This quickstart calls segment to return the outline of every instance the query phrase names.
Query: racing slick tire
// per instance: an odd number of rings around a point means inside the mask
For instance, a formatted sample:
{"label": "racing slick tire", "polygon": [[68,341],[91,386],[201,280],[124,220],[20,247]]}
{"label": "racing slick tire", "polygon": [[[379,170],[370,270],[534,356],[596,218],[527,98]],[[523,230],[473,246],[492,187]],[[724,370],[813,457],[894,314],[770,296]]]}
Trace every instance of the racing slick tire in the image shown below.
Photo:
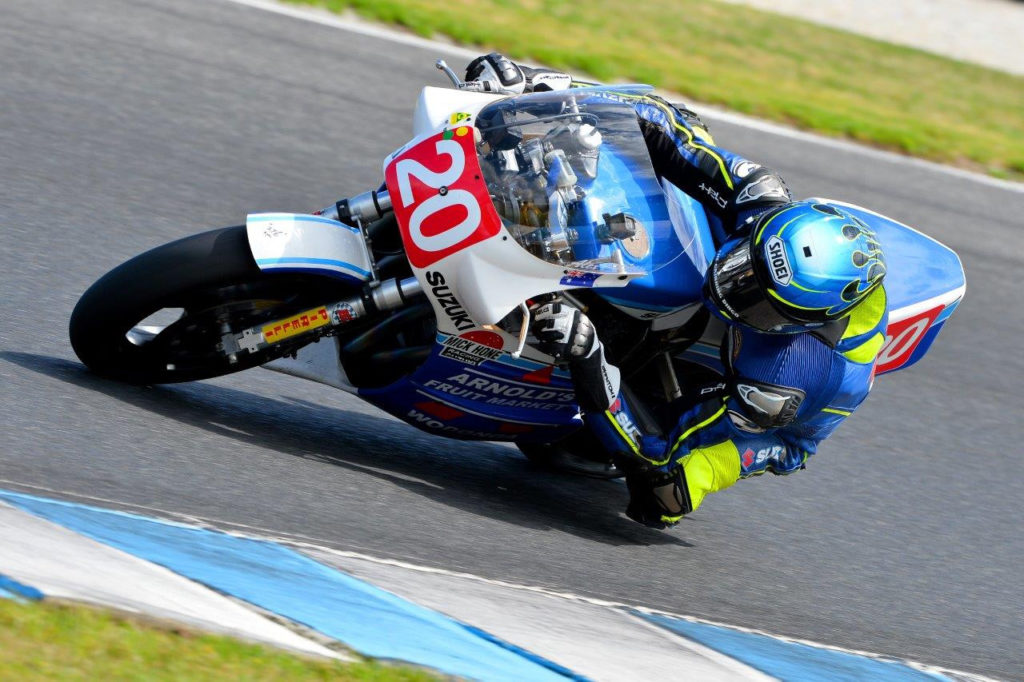
{"label": "racing slick tire", "polygon": [[[155,248],[118,266],[99,279],[80,298],[71,316],[69,330],[73,350],[87,367],[99,374],[131,384],[154,384],[190,381],[218,376],[260,365],[295,351],[311,339],[287,341],[253,353],[242,351],[233,359],[222,350],[223,335],[294,314],[344,295],[338,280],[301,273],[263,273],[256,264],[250,250],[245,226],[233,226],[194,235]],[[145,324],[163,315],[167,324]]]}

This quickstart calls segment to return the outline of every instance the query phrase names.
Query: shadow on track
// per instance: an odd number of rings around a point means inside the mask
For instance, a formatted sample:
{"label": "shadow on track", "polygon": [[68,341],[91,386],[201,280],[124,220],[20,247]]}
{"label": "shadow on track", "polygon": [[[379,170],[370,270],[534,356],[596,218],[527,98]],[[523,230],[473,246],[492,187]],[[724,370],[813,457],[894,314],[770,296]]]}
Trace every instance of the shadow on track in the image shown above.
{"label": "shadow on track", "polygon": [[620,512],[627,500],[625,486],[618,482],[596,480],[541,470],[533,466],[514,447],[485,442],[457,441],[427,434],[392,419],[344,410],[284,396],[272,398],[207,382],[141,387],[117,383],[92,374],[82,364],[57,357],[0,350],[0,357],[24,368],[115,399],[169,419],[290,456],[319,461],[369,475],[463,512],[497,519],[531,529],[563,531],[591,541],[612,545],[660,545],[693,546],[673,533],[647,529],[625,518]]}

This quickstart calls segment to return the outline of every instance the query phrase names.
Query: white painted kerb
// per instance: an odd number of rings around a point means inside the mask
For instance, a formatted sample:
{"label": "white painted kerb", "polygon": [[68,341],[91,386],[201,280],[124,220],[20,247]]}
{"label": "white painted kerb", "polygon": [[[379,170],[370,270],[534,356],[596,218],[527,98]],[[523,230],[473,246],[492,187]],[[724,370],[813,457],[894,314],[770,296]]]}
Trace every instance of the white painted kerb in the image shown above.
{"label": "white painted kerb", "polygon": [[90,539],[0,502],[0,573],[41,591],[45,596],[92,603],[188,624],[195,627],[319,656],[341,658],[338,654],[285,628],[223,596],[166,569]]}

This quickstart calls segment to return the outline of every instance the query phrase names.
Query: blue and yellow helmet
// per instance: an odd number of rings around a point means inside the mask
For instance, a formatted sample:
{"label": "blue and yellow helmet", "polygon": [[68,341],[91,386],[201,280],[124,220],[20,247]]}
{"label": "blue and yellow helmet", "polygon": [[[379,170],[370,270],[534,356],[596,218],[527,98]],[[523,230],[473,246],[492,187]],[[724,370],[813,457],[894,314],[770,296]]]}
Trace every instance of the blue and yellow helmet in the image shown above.
{"label": "blue and yellow helmet", "polygon": [[880,285],[886,270],[882,249],[875,235],[862,220],[830,205],[809,201],[800,201],[783,205],[760,216],[748,235],[725,243],[712,261],[705,278],[704,297],[712,311],[727,321],[743,324],[765,332],[782,333],[800,332],[842,317]]}

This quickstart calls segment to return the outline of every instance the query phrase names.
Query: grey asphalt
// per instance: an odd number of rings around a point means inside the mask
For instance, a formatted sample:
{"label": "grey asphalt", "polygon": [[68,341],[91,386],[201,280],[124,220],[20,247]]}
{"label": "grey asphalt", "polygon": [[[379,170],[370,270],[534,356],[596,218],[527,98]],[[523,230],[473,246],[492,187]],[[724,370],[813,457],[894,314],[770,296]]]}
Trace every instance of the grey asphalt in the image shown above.
{"label": "grey asphalt", "polygon": [[134,389],[93,378],[75,359],[66,337],[66,321],[79,294],[104,271],[146,248],[214,226],[239,223],[248,210],[308,210],[379,183],[381,158],[406,140],[419,86],[442,83],[431,62],[438,54],[218,1],[38,0],[0,3],[0,387],[0,487],[206,520],[215,525],[309,539],[323,545],[641,605],[1006,678],[1024,678],[1024,549],[1018,514],[1024,494],[1020,335],[1024,194],[930,170],[724,124],[712,127],[719,142],[780,169],[798,195],[825,195],[864,204],[922,229],[959,251],[968,273],[968,296],[927,358],[912,370],[880,378],[872,396],[799,475],[740,482],[671,532],[651,531],[625,520],[623,486],[533,471],[509,446],[452,442],[420,433],[343,394],[261,370],[190,385]]}

